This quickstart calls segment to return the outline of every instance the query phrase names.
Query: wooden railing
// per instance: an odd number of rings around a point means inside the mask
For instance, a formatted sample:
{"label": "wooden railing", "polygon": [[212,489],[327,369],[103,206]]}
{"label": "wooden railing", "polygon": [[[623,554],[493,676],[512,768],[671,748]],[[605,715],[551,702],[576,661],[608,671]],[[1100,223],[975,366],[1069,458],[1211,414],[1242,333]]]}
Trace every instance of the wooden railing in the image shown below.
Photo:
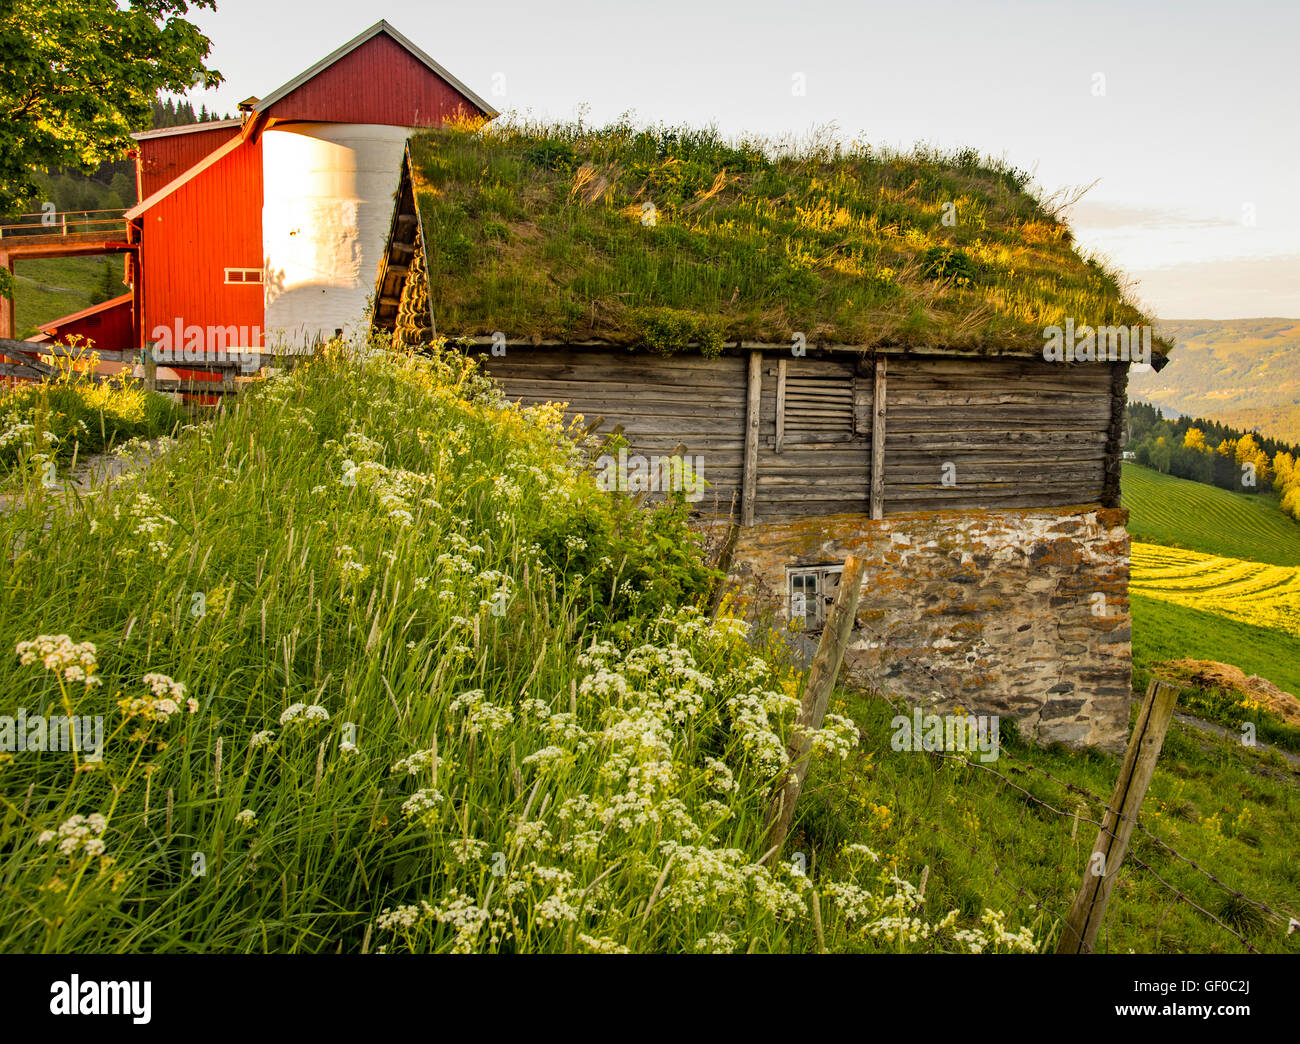
{"label": "wooden railing", "polygon": [[0,239],[40,235],[104,234],[119,231],[123,225],[125,209],[106,209],[57,212],[52,210],[20,215],[4,219],[6,223],[0,224]]}
{"label": "wooden railing", "polygon": [[[142,377],[119,374],[80,373],[78,378],[96,382],[115,381],[138,381],[151,390],[207,395],[228,395],[237,393],[240,386],[237,378],[249,378],[266,368],[291,366],[311,353],[263,351],[250,363],[226,359],[203,359],[188,361],[157,363],[148,350],[128,349],[121,350],[72,347],[56,343],[34,342],[0,338],[0,376],[30,380],[49,380],[58,377],[59,369],[42,361],[41,356],[88,361],[93,354],[100,361],[142,365]],[[159,378],[156,371],[160,366],[194,372],[206,372],[220,376],[221,380],[198,380],[191,377]]]}

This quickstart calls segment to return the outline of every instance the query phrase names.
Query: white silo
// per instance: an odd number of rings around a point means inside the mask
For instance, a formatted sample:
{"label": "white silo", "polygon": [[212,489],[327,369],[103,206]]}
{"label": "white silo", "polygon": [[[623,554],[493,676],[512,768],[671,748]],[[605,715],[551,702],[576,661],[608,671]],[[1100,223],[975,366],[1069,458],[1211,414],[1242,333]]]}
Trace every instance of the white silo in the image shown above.
{"label": "white silo", "polygon": [[406,139],[412,132],[406,128],[375,124],[293,123],[267,129],[261,137],[264,187],[262,224],[265,290],[265,339],[267,346],[304,347],[333,336],[336,330],[360,330],[368,299],[372,293],[391,220]]}

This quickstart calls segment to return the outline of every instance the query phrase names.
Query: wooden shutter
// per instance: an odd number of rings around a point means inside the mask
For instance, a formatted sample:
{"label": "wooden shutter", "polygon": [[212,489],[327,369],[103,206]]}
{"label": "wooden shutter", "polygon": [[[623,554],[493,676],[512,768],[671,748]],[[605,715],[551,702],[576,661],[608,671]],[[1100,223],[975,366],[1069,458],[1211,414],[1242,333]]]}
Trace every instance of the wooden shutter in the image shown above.
{"label": "wooden shutter", "polygon": [[854,386],[852,377],[795,376],[786,374],[781,398],[782,422],[780,427],[783,444],[842,442],[855,438]]}

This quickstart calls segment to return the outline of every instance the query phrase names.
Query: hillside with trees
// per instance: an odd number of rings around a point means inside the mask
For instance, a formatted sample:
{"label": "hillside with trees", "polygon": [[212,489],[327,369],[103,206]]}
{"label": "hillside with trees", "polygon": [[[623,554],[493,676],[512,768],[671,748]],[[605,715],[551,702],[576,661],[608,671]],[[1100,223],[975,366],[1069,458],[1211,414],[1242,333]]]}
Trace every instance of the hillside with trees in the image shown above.
{"label": "hillside with trees", "polygon": [[1177,348],[1162,371],[1130,374],[1130,398],[1151,402],[1167,411],[1207,418],[1248,431],[1253,429],[1279,439],[1300,442],[1300,320],[1284,318],[1261,318],[1236,320],[1177,320],[1158,323],[1158,333],[1175,341]]}
{"label": "hillside with trees", "polygon": [[1127,452],[1133,453],[1135,462],[1158,472],[1238,492],[1259,494],[1278,493],[1283,511],[1300,521],[1300,446],[1233,428],[1210,419],[1186,417],[1166,418],[1160,409],[1146,402],[1133,402],[1127,407]]}

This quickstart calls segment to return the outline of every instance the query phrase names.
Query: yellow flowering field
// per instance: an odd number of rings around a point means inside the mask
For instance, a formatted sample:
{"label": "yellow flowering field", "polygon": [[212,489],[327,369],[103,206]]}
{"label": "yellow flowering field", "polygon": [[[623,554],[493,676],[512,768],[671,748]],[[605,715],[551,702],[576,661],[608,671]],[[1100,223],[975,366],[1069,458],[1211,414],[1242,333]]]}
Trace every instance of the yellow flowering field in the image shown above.
{"label": "yellow flowering field", "polygon": [[1132,546],[1130,587],[1133,592],[1178,605],[1212,613],[1252,625],[1271,628],[1300,638],[1300,569],[1217,556],[1177,548],[1134,542]]}

